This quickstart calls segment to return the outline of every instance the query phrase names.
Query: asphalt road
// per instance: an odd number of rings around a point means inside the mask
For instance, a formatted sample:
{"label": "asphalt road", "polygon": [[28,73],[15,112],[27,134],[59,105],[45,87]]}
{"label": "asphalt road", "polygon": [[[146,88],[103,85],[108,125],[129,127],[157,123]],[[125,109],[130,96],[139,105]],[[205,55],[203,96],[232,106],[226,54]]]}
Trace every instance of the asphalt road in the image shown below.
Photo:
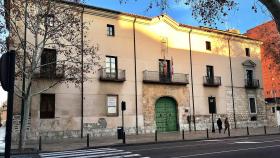
{"label": "asphalt road", "polygon": [[161,143],[148,145],[141,145],[121,147],[116,148],[120,150],[128,151],[139,154],[142,156],[154,158],[207,158],[280,158],[280,135],[272,135],[270,136],[244,137],[242,138],[220,139],[190,142]]}
{"label": "asphalt road", "polygon": [[141,145],[137,145],[114,147],[74,150],[65,151],[57,152],[41,153],[38,155],[21,155],[13,156],[13,158],[39,158],[37,157],[46,158],[103,158],[169,158],[280,158],[280,135],[270,135],[266,136],[262,136],[246,137],[239,138],[219,139],[213,140],[191,141],[182,141],[178,142],[162,143]]}

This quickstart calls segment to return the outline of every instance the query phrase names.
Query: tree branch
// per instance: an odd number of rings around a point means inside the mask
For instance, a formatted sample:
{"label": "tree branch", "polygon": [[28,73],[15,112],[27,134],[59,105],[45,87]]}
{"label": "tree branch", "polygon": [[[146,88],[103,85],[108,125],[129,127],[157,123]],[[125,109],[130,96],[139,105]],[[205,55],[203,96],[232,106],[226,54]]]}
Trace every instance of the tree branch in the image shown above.
{"label": "tree branch", "polygon": [[61,82],[59,81],[57,82],[56,82],[44,89],[35,93],[31,94],[31,98],[32,97],[36,95],[40,94],[52,88],[58,84],[59,83]]}
{"label": "tree branch", "polygon": [[278,0],[259,0],[271,13],[275,21],[277,26],[278,32],[280,32],[280,10],[279,12],[280,6],[280,1]]}

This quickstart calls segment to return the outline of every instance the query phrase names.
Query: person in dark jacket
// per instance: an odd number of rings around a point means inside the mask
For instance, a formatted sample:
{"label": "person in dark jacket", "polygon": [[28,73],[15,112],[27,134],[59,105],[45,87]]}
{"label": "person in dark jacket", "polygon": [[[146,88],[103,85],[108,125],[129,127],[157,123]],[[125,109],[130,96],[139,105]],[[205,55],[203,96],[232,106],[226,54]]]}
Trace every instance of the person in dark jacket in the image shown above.
{"label": "person in dark jacket", "polygon": [[219,133],[221,133],[222,127],[222,122],[220,118],[217,120],[218,130],[219,128]]}
{"label": "person in dark jacket", "polygon": [[229,126],[228,118],[226,118],[224,122],[225,126],[224,134],[226,131],[227,130],[229,130],[230,124]]}

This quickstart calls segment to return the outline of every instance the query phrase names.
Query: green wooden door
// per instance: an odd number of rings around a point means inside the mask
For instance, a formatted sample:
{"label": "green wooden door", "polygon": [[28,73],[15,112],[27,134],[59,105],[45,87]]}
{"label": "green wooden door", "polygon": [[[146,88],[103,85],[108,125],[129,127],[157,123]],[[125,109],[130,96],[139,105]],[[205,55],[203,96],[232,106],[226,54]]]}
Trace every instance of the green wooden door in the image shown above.
{"label": "green wooden door", "polygon": [[177,131],[177,112],[176,105],[175,101],[171,98],[165,97],[167,98],[160,98],[156,103],[156,122],[157,130],[161,132],[176,131]]}

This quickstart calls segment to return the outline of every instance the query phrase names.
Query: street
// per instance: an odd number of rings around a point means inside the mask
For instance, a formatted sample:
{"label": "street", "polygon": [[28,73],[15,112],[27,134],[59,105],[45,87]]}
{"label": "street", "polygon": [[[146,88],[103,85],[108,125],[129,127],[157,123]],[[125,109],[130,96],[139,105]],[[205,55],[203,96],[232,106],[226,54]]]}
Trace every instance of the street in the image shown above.
{"label": "street", "polygon": [[119,158],[126,157],[159,158],[186,158],[190,157],[203,158],[261,158],[265,157],[268,158],[279,158],[280,140],[280,135],[271,135],[269,136],[245,137],[241,138],[219,139],[213,140],[191,141],[152,144],[144,145],[139,145],[127,146],[112,148],[86,149],[88,150],[78,150],[59,152],[45,153],[39,155],[42,157],[49,158],[80,157],[84,157],[88,158],[97,157],[110,157]]}
{"label": "street", "polygon": [[242,158],[264,158],[262,157],[271,158],[279,158],[280,140],[280,136],[260,136],[258,137],[250,137],[240,138],[226,139],[208,140],[193,142],[183,142],[173,143],[159,144],[139,146],[135,146],[119,148],[118,149],[128,150],[137,153],[154,158],[186,158],[190,157],[205,158],[237,158],[235,157]]}

